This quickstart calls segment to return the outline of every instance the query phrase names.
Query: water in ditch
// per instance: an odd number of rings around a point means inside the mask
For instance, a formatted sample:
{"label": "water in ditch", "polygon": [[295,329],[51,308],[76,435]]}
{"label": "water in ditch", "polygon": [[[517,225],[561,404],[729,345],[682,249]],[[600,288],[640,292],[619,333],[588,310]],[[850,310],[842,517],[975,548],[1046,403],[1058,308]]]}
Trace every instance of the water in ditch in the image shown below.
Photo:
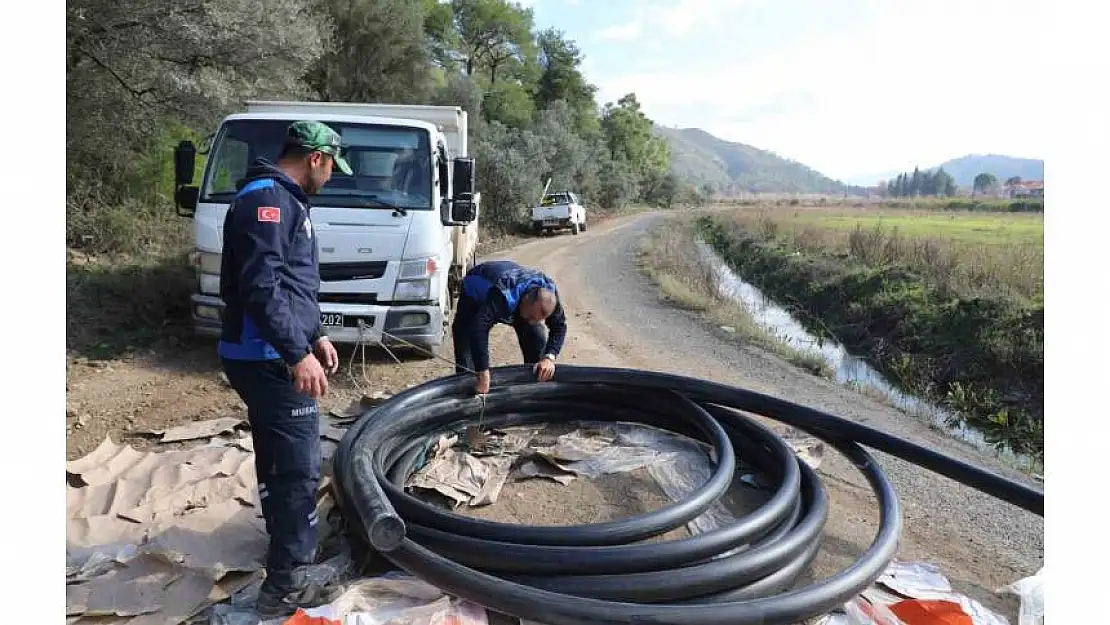
{"label": "water in ditch", "polygon": [[797,349],[819,354],[832,369],[836,383],[876,392],[902,411],[926,419],[941,429],[981,450],[993,452],[1012,460],[1028,460],[1007,449],[999,451],[989,444],[981,432],[965,424],[950,425],[954,413],[928,401],[898,389],[861,357],[852,354],[834,340],[818,338],[805,329],[788,311],[767,297],[758,289],[742,279],[704,241],[698,241],[698,248],[703,260],[714,270],[721,295],[743,306],[751,315],[755,321],[775,336]]}

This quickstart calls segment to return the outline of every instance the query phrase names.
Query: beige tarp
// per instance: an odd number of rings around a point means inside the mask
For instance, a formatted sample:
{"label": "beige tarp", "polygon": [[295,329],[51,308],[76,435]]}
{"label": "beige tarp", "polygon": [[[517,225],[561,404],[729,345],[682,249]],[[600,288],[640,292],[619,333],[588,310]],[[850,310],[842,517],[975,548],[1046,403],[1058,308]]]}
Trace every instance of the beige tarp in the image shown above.
{"label": "beige tarp", "polygon": [[[83,624],[172,625],[182,623],[212,603],[222,601],[257,578],[265,556],[267,541],[258,498],[251,438],[233,432],[242,420],[225,418],[175,428],[162,432],[162,441],[202,439],[231,432],[230,436],[190,450],[142,451],[107,439],[90,454],[67,463],[67,623]],[[344,431],[322,424],[322,439],[340,438]]]}

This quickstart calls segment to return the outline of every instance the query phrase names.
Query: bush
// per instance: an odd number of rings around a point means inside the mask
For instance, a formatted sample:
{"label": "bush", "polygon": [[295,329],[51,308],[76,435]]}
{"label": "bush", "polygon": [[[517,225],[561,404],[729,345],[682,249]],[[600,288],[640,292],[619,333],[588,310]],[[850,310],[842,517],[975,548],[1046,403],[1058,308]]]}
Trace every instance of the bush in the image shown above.
{"label": "bush", "polygon": [[480,224],[495,231],[512,232],[523,226],[526,221],[526,209],[540,199],[539,195],[542,191],[542,176],[547,167],[546,155],[550,148],[537,136],[528,130],[514,130],[496,121],[483,124],[481,133],[474,143],[473,152],[477,161],[477,177],[482,195]]}
{"label": "bush", "polygon": [[165,256],[152,261],[106,261],[95,259],[75,259],[67,264],[67,348],[98,359],[114,356],[131,348],[154,344],[170,337],[184,338],[188,335],[190,308],[190,295],[195,285],[195,273],[183,254]]}

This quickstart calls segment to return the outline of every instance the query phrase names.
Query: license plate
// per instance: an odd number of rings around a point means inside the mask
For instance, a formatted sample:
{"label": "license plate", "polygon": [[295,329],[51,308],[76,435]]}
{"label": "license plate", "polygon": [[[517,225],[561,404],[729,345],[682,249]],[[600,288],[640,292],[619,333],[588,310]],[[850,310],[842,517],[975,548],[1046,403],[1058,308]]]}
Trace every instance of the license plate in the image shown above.
{"label": "license plate", "polygon": [[327,327],[343,327],[344,323],[344,315],[341,313],[321,313],[321,325]]}

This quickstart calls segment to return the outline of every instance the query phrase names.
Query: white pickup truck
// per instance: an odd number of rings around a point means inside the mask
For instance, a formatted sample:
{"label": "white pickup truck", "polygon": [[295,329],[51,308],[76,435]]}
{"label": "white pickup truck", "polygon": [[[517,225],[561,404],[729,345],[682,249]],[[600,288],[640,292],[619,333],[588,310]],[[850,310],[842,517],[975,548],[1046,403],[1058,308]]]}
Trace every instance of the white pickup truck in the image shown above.
{"label": "white pickup truck", "polygon": [[335,170],[330,181],[310,199],[313,228],[319,248],[321,283],[319,300],[324,331],[337,343],[422,347],[425,357],[443,342],[464,274],[475,264],[480,196],[475,190],[475,164],[467,149],[467,114],[461,107],[317,102],[248,102],[245,111],[226,117],[215,132],[199,187],[192,184],[196,148],[189,142],[180,143],[175,152],[177,213],[195,219],[195,261],[198,281],[192,304],[194,329],[201,336],[219,336],[224,305],[219,296],[223,220],[250,163],[260,156],[275,161],[289,123],[308,118],[326,123],[341,135],[353,173],[350,177]]}
{"label": "white pickup truck", "polygon": [[532,208],[532,223],[533,231],[538,235],[548,231],[568,229],[575,235],[586,230],[586,212],[577,195],[571,192],[546,193],[538,206]]}

